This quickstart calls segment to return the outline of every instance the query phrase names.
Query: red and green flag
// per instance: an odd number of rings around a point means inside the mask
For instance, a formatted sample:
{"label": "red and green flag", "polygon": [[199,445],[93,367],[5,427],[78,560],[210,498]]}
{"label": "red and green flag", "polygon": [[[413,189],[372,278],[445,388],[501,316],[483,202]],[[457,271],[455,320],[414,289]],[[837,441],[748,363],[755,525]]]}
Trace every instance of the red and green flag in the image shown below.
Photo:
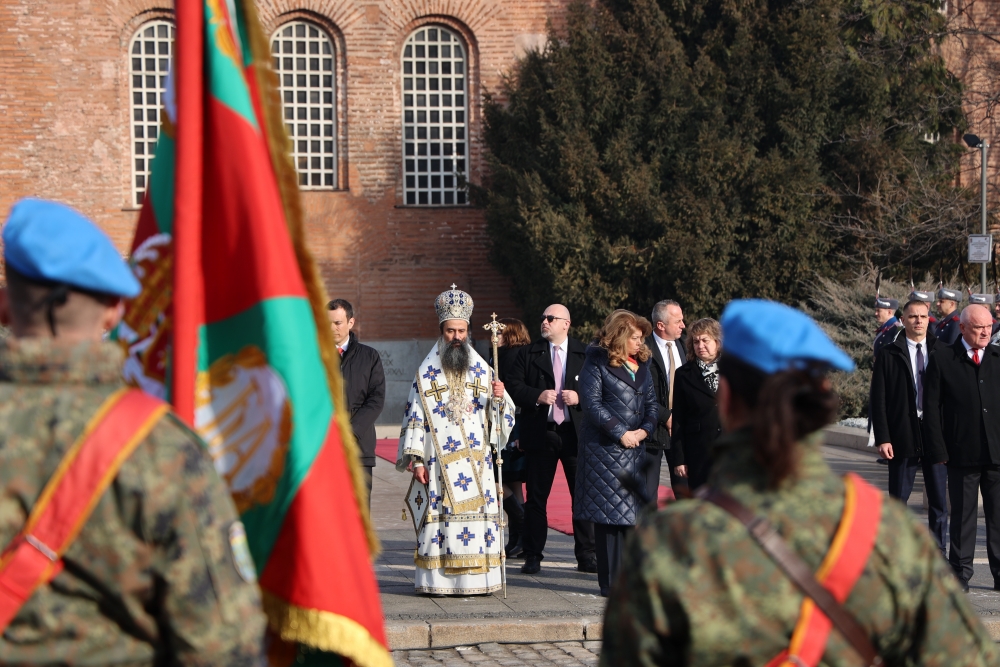
{"label": "red and green flag", "polygon": [[338,664],[343,659],[361,667],[391,665],[371,558],[378,546],[368,520],[357,450],[345,410],[335,346],[326,321],[324,291],[304,243],[299,195],[268,45],[252,0],[177,0],[175,58],[157,150],[132,249],[132,263],[144,290],[129,304],[117,337],[128,350],[125,374],[129,381],[170,401],[177,413],[205,439],[220,475],[227,481],[246,531],[271,630],[281,641],[272,642],[272,662],[288,664],[297,656],[315,664]]}

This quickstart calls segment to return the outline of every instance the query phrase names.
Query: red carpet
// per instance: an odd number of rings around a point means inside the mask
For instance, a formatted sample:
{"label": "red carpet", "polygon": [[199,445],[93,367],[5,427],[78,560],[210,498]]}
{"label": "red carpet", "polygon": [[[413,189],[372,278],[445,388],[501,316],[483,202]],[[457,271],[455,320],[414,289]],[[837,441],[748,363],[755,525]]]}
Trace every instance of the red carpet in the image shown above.
{"label": "red carpet", "polygon": [[[568,535],[573,535],[572,514],[572,502],[562,465],[559,462],[552,489],[550,493],[547,505],[547,512],[548,524],[550,528]],[[398,446],[398,439],[381,439],[376,442],[376,455],[394,465]],[[661,506],[668,500],[673,500],[673,493],[670,488],[661,485],[658,490],[658,496]]]}

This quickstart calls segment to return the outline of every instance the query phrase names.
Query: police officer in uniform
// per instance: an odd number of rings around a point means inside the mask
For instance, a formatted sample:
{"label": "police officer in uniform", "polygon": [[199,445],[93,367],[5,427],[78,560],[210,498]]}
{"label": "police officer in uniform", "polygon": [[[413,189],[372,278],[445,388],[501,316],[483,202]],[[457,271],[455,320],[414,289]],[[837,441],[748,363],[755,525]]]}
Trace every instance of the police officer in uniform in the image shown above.
{"label": "police officer in uniform", "polygon": [[876,319],[879,325],[876,331],[873,346],[873,353],[876,359],[881,348],[893,341],[901,326],[899,321],[895,314],[899,306],[898,300],[884,297],[877,297],[875,301],[875,311]]}
{"label": "police officer in uniform", "polygon": [[[5,558],[0,564],[0,584],[20,578],[41,553],[53,566],[23,600],[0,585],[0,614],[9,614],[0,641],[0,665],[261,665],[265,619],[242,524],[204,444],[161,403],[135,390],[122,391],[123,352],[117,344],[102,341],[103,333],[117,325],[121,298],[135,297],[141,290],[137,280],[105,234],[76,211],[56,203],[27,199],[15,204],[3,229],[6,287],[0,294],[0,317],[12,334],[0,344],[0,539]],[[94,492],[92,509],[76,535],[60,545],[38,532],[48,510],[53,517],[69,510],[51,498],[73,498],[74,487],[62,484],[67,478],[84,479],[89,473],[78,461],[98,446],[119,446],[128,456],[114,468],[96,467],[96,479],[110,469],[115,474]],[[123,426],[133,415],[124,410],[125,398],[157,409],[143,415],[143,427],[133,432]]]}
{"label": "police officer in uniform", "polygon": [[[820,428],[836,420],[839,403],[825,370],[852,370],[854,364],[807,316],[784,305],[751,299],[729,303],[721,319],[726,346],[720,361],[719,412],[726,434],[717,441],[709,480],[696,499],[678,501],[640,523],[626,548],[623,562],[612,588],[605,617],[600,665],[735,665],[802,664],[860,665],[859,654],[867,647],[872,662],[880,656],[885,665],[996,665],[1000,654],[965,597],[929,533],[906,508],[853,475],[838,478],[822,458]],[[801,562],[799,581],[819,579],[841,614],[837,626],[812,622],[816,607],[804,604],[804,594],[778,562],[778,542],[786,549],[779,558]]]}
{"label": "police officer in uniform", "polygon": [[961,291],[945,288],[939,288],[936,294],[937,299],[935,303],[939,316],[936,326],[931,333],[946,346],[954,344],[960,335],[959,324],[960,313],[958,307],[962,300],[962,295]]}

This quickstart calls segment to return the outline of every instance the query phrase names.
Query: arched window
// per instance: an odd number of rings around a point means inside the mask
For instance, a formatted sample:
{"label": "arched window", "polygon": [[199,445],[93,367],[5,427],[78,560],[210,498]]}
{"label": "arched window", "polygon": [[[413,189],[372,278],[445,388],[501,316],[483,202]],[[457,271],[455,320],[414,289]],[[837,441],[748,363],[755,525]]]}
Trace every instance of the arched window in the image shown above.
{"label": "arched window", "polygon": [[333,41],[327,33],[312,23],[296,20],[283,25],[272,35],[272,51],[274,68],[279,75],[285,122],[293,144],[293,157],[298,172],[300,189],[332,189],[337,185],[336,106],[335,69]]}
{"label": "arched window", "polygon": [[130,55],[132,130],[132,188],[134,205],[141,206],[148,184],[150,163],[154,155],[159,132],[160,114],[166,89],[166,81],[171,61],[175,31],[174,25],[170,21],[156,20],[143,25],[133,36],[130,47]]}
{"label": "arched window", "polygon": [[467,195],[458,177],[467,173],[467,54],[458,34],[442,26],[424,26],[415,31],[405,42],[402,57],[403,85],[403,126],[404,200],[407,205],[451,205],[467,203]]}

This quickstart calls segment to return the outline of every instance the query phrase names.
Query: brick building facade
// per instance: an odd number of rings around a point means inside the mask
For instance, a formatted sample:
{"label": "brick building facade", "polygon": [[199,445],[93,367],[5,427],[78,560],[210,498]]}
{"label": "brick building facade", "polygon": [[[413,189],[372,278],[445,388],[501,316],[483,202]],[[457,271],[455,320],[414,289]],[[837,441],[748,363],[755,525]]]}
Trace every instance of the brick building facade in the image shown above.
{"label": "brick building facade", "polygon": [[[273,44],[301,176],[308,239],[331,296],[346,298],[355,305],[360,336],[379,347],[390,383],[388,404],[382,422],[392,423],[398,416],[415,367],[437,334],[432,299],[454,281],[476,300],[474,331],[494,309],[500,316],[518,316],[507,281],[489,264],[483,213],[463,202],[453,174],[460,171],[476,184],[484,175],[482,100],[485,93],[499,91],[503,75],[527,49],[543,45],[548,25],[561,26],[569,0],[259,0],[258,9]],[[171,0],[1,0],[0,5],[0,216],[20,197],[34,195],[67,202],[97,221],[124,251],[129,247],[158,126],[160,95],[170,54]],[[942,49],[951,69],[966,82],[971,130],[996,144],[990,158],[990,183],[993,188],[1000,152],[993,111],[999,101],[1000,49],[991,35],[999,28],[995,0],[952,0],[944,5],[952,34]],[[978,179],[978,157],[970,150],[957,181],[974,187]]]}
{"label": "brick building facade", "polygon": [[[517,317],[508,282],[488,263],[483,213],[464,202],[455,171],[479,183],[485,167],[481,136],[483,94],[500,89],[501,77],[526,49],[543,44],[549,20],[559,25],[567,0],[263,0],[257,4],[266,32],[274,35],[290,126],[297,147],[296,158],[306,178],[304,197],[308,238],[331,296],[345,297],[356,306],[359,333],[367,340],[398,340],[436,337],[432,299],[453,282],[474,295],[477,323],[491,312]],[[34,195],[65,201],[95,219],[124,251],[130,243],[156,128],[172,16],[170,0],[5,0],[0,5],[0,212],[20,197]]]}

